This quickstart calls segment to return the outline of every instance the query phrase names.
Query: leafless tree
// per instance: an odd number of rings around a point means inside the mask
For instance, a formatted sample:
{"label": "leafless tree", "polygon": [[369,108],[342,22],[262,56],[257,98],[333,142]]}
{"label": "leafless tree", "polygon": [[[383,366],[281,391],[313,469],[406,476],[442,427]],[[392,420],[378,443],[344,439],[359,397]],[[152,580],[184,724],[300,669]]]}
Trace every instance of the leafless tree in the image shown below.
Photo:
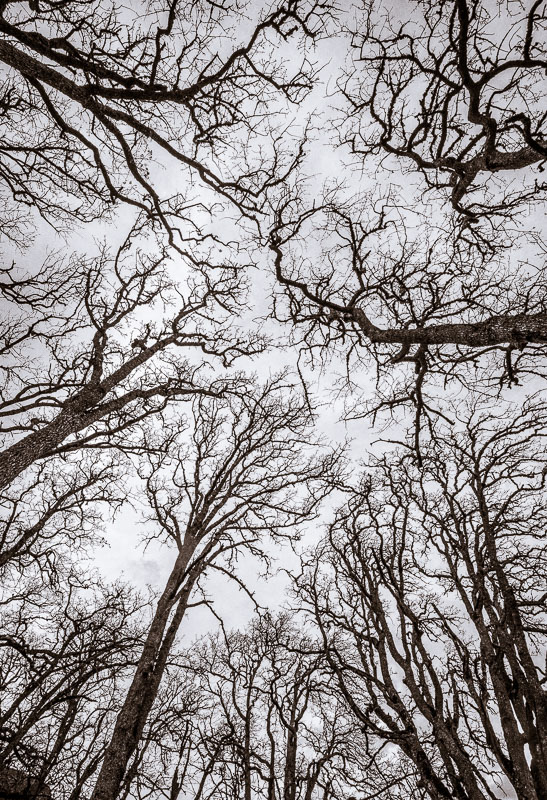
{"label": "leafless tree", "polygon": [[3,392],[1,409],[6,446],[0,457],[0,486],[5,487],[36,462],[84,448],[116,446],[130,429],[153,414],[161,414],[169,402],[191,398],[197,392],[219,393],[228,383],[201,378],[200,369],[211,354],[219,357],[220,363],[229,364],[234,356],[257,350],[251,332],[242,339],[233,326],[228,331],[226,321],[237,308],[241,297],[240,281],[232,266],[207,262],[210,267],[219,266],[211,278],[205,265],[194,265],[185,294],[168,275],[166,251],[153,245],[148,253],[141,242],[143,223],[138,221],[128,237],[112,256],[106,251],[94,259],[71,258],[60,264],[53,259],[37,276],[20,277],[8,268],[0,289],[10,305],[2,330],[2,368]]}
{"label": "leafless tree", "polygon": [[[519,349],[545,342],[547,335],[547,317],[541,292],[538,300],[530,297],[534,288],[541,290],[543,273],[540,269],[518,272],[518,260],[510,274],[502,261],[493,262],[501,269],[496,277],[493,270],[484,273],[485,260],[477,258],[469,264],[468,253],[459,253],[445,237],[439,242],[439,233],[433,224],[430,239],[413,237],[405,230],[403,221],[391,212],[390,203],[377,202],[370,208],[371,197],[364,197],[338,206],[334,202],[302,212],[296,199],[289,199],[278,212],[278,224],[271,234],[270,244],[275,256],[277,278],[288,291],[296,321],[310,321],[340,330],[345,324],[373,347],[391,345],[401,351],[393,361],[401,361],[415,348],[454,347],[474,353],[494,348]],[[311,257],[302,256],[302,246],[309,232],[309,221],[317,222],[316,235],[326,246]],[[284,250],[292,248],[300,258],[285,259]]]}
{"label": "leafless tree", "polygon": [[295,537],[300,524],[314,518],[320,501],[337,481],[340,453],[305,453],[314,442],[310,437],[310,418],[306,403],[293,396],[283,378],[276,378],[259,390],[243,384],[241,394],[218,398],[202,396],[193,400],[194,419],[189,446],[181,442],[177,423],[161,454],[152,452],[146,477],[147,489],[160,537],[176,547],[177,557],[158,602],[132,681],[117,719],[92,795],[93,800],[115,800],[121,787],[131,759],[137,748],[166,670],[169,656],[196,585],[206,572],[215,569],[229,577],[234,575],[238,556],[241,551],[267,558],[262,543],[263,538]]}
{"label": "leafless tree", "polygon": [[342,704],[334,698],[317,644],[301,630],[299,623],[285,612],[274,616],[267,614],[254,618],[244,631],[221,632],[186,654],[187,668],[195,673],[203,692],[202,701],[210,710],[199,723],[199,735],[189,759],[196,765],[192,785],[181,795],[192,800],[205,800],[213,797],[276,800],[307,800],[348,796],[351,766],[360,761],[359,744],[362,738],[358,725],[348,719]]}
{"label": "leafless tree", "polygon": [[545,525],[545,406],[529,404],[512,421],[477,411],[462,420],[458,431],[439,432],[426,451],[421,471],[408,456],[387,456],[376,463],[330,528],[327,540],[301,580],[301,591],[312,609],[322,635],[326,657],[342,693],[369,737],[369,751],[380,758],[382,749],[394,748],[402,754],[402,773],[413,779],[398,796],[470,799],[514,797],[524,800],[545,798],[547,769],[547,702],[545,660],[547,608]]}
{"label": "leafless tree", "polygon": [[[0,269],[0,298],[8,311],[0,325],[0,690],[0,782],[57,799],[282,800],[502,800],[544,800],[547,794],[546,622],[545,404],[527,402],[514,419],[485,414],[473,399],[461,415],[446,406],[444,391],[500,396],[504,387],[546,374],[547,301],[543,246],[532,221],[547,144],[542,97],[544,2],[457,0],[366,3],[356,30],[336,31],[351,48],[349,69],[332,81],[338,144],[381,185],[368,191],[341,179],[309,197],[316,127],[292,113],[319,83],[311,52],[334,14],[347,21],[347,10],[324,0],[278,0],[267,6],[248,0],[147,0],[126,4],[73,0],[0,1],[0,199],[0,235],[8,241],[8,265]],[[346,357],[348,386],[376,377],[376,393],[353,404],[353,415],[414,409],[414,438],[370,463],[359,485],[348,489],[341,449],[330,451],[314,434],[313,397],[297,395],[286,373],[263,383],[232,368],[235,359],[263,352],[269,341],[255,331],[252,279],[271,257],[277,283],[273,315],[290,325],[293,343],[324,363],[331,353]],[[226,632],[216,597],[209,597],[210,575],[232,581],[254,600],[244,563],[268,573],[274,543],[294,543],[305,525],[316,524],[324,498],[337,489],[348,494],[296,584],[314,621],[315,633],[301,614],[259,614],[245,631]],[[82,566],[106,524],[127,504],[145,508],[144,538],[172,548],[173,564],[164,586],[147,601],[125,584],[108,585]],[[13,259],[49,224],[59,233],[94,231],[99,219],[111,241],[81,255],[44,249],[25,270]],[[183,619],[195,604],[216,613],[220,631],[187,650],[180,646]],[[403,196],[381,179],[394,168],[419,174],[422,209],[405,209]],[[131,229],[123,241],[118,231],[131,215]]]}
{"label": "leafless tree", "polygon": [[503,256],[471,254],[431,222],[427,229],[412,230],[402,213],[391,203],[367,196],[340,203],[333,194],[324,205],[306,209],[301,197],[289,197],[278,211],[278,223],[270,238],[277,278],[283,290],[276,307],[277,318],[298,326],[294,338],[307,352],[342,353],[347,360],[348,381],[352,385],[363,365],[376,371],[376,394],[368,397],[365,411],[394,410],[408,406],[414,409],[417,436],[424,422],[447,410],[438,399],[445,391],[475,388],[496,395],[505,387],[545,374],[547,319],[544,267],[516,251]]}
{"label": "leafless tree", "polygon": [[17,575],[29,577],[31,571],[36,580],[39,574],[46,585],[54,581],[58,566],[74,560],[72,554],[82,555],[89,546],[99,543],[105,519],[111,519],[128,497],[127,486],[123,479],[127,477],[127,462],[124,470],[120,459],[75,456],[61,460],[51,459],[37,468],[23,486],[12,487],[0,494],[0,504],[2,524],[0,530],[0,576],[3,584]]}
{"label": "leafless tree", "polygon": [[[128,585],[105,586],[82,571],[80,565],[55,569],[55,581],[50,585],[27,577],[5,584],[1,600],[0,673],[2,700],[0,704],[0,795],[34,799],[75,800],[87,796],[88,788],[99,769],[146,635],[152,609],[150,598],[142,598]],[[159,796],[186,776],[183,771],[206,702],[179,660],[173,658],[120,791],[120,798]]]}
{"label": "leafless tree", "polygon": [[[545,91],[545,3],[541,0],[533,2],[498,3],[481,0],[444,0],[440,3],[427,1],[401,5],[366,3],[364,18],[352,33],[354,65],[339,85],[349,104],[348,125],[343,136],[357,155],[386,154],[405,161],[421,173],[428,188],[449,189],[452,206],[472,222],[485,215],[508,217],[518,208],[537,197],[545,188],[544,182],[533,177],[547,156],[546,116],[541,99]],[[496,188],[492,176],[508,177]],[[526,177],[512,182],[516,171]]]}
{"label": "leafless tree", "polygon": [[136,660],[145,630],[145,602],[126,586],[105,587],[78,568],[71,566],[64,569],[57,568],[54,586],[19,575],[17,583],[3,584],[0,647],[0,775],[24,778],[29,782],[24,797],[42,797],[46,790],[53,792],[52,797],[79,797],[82,786],[95,771],[104,751],[107,731],[121,699],[124,685]]}
{"label": "leafless tree", "polygon": [[[337,344],[353,365],[348,369],[350,384],[356,372],[355,360],[377,368],[377,397],[368,410],[413,405],[417,430],[438,406],[435,397],[449,385],[496,390],[545,371],[547,331],[544,270],[545,250],[529,212],[529,200],[541,198],[540,185],[529,181],[531,170],[541,167],[547,151],[541,86],[546,64],[542,36],[546,25],[543,2],[506,4],[461,0],[437,3],[419,2],[409,4],[367,3],[351,36],[353,63],[337,86],[348,106],[346,122],[339,127],[342,149],[350,144],[367,188],[356,195],[354,178],[326,188],[317,200],[317,187],[298,179],[276,205],[269,240],[281,293],[276,310],[278,317],[298,326],[295,339],[312,352],[324,347],[337,353]],[[417,205],[398,185],[409,164],[422,174],[430,191]],[[497,196],[482,184],[484,177],[507,177]],[[445,187],[451,188],[453,205],[448,212],[438,204]]]}
{"label": "leafless tree", "polygon": [[151,797],[166,797],[174,800],[184,794],[194,779],[196,771],[192,756],[200,736],[199,732],[202,719],[208,714],[207,699],[195,682],[183,658],[178,652],[172,652],[165,674],[141,737],[126,773],[119,797],[123,800],[129,797],[141,800]]}
{"label": "leafless tree", "polygon": [[[281,178],[294,159],[294,147],[288,154],[281,141],[285,137],[275,112],[299,103],[314,84],[314,68],[305,52],[293,62],[296,48],[320,35],[329,14],[328,4],[311,0],[288,0],[265,9],[246,2],[143,2],[123,6],[111,1],[90,6],[75,0],[56,2],[2,3],[0,11],[0,56],[6,76],[2,97],[2,143],[0,171],[5,197],[35,209],[62,228],[73,219],[93,219],[117,202],[128,203],[160,219],[174,244],[184,247],[186,217],[197,196],[204,203],[210,189],[213,197],[226,198],[244,214],[259,214],[262,195]],[[156,176],[166,167],[178,169],[177,192],[165,195]],[[6,228],[17,240],[17,221],[8,221]],[[292,57],[282,57],[285,44]]]}

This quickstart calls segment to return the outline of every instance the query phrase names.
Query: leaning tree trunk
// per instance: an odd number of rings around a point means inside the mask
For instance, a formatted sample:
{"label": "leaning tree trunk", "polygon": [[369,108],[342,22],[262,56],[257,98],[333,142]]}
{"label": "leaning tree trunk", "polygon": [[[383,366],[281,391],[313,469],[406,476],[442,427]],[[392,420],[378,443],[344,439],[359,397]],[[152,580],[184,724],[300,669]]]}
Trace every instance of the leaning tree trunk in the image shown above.
{"label": "leaning tree trunk", "polygon": [[[116,721],[111,740],[106,750],[91,800],[115,800],[121,788],[128,764],[139,743],[149,714],[155,700],[165,669],[168,656],[186,610],[188,598],[198,571],[186,571],[198,542],[193,536],[182,548],[160,599],[130,687]],[[181,584],[186,576],[186,582],[180,596]],[[173,606],[175,611],[169,623]]]}
{"label": "leaning tree trunk", "polygon": [[[174,336],[168,336],[127,359],[119,368],[101,380],[92,380],[66,401],[57,416],[44,426],[16,442],[0,454],[0,489],[7,486],[37,460],[54,454],[63,442],[69,437],[111,414],[116,414],[136,400],[144,400],[157,395],[168,396],[168,384],[158,384],[148,389],[139,388],[129,389],[123,394],[105,399],[113,389],[120,386],[136,370],[147,362],[157,353],[165,349],[176,340]],[[188,393],[188,387],[180,390],[181,394]]]}

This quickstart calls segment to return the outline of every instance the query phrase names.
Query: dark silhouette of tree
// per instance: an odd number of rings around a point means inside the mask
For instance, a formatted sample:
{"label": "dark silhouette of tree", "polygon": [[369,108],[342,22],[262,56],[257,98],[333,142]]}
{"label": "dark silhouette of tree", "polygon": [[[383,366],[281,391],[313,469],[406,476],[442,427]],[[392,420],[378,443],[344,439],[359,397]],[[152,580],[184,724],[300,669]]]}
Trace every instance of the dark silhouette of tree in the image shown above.
{"label": "dark silhouette of tree", "polygon": [[0,495],[0,504],[2,524],[0,535],[0,576],[3,584],[10,576],[36,574],[47,584],[58,566],[71,558],[70,554],[76,552],[83,553],[87,546],[98,542],[105,518],[110,518],[122,505],[127,498],[127,487],[123,484],[129,465],[118,458],[86,457],[77,454],[63,459],[50,459],[36,468],[24,484],[5,489]]}
{"label": "dark silhouette of tree", "polygon": [[[545,3],[541,0],[530,3],[517,2],[508,6],[476,0],[448,0],[441,2],[414,2],[398,9],[368,4],[364,18],[352,33],[353,67],[339,85],[349,104],[348,125],[343,135],[355,154],[366,156],[375,154],[393,156],[419,171],[429,189],[448,189],[453,208],[472,222],[483,216],[510,217],[515,210],[539,196],[546,186],[542,180],[532,177],[547,156],[547,118],[541,100],[544,93],[543,77],[547,64],[545,49]],[[525,174],[525,180],[510,186],[515,171]],[[502,177],[502,187],[493,186],[492,176]]]}
{"label": "dark silhouette of tree", "polygon": [[[227,321],[243,296],[238,276],[230,264],[196,263],[184,293],[168,275],[166,250],[155,248],[151,254],[142,246],[143,223],[139,222],[113,256],[106,249],[95,259],[70,258],[60,264],[52,259],[36,277],[19,277],[10,269],[6,270],[0,290],[9,302],[2,338],[3,376],[2,418],[6,445],[0,457],[0,487],[5,487],[36,462],[76,450],[120,446],[130,429],[150,416],[160,414],[170,402],[190,399],[197,393],[217,394],[229,385],[229,380],[207,380],[199,371],[211,355],[219,357],[219,363],[227,365],[238,355],[255,352],[258,345],[252,333],[241,336]],[[216,267],[211,278],[207,267]]]}
{"label": "dark silhouette of tree", "polygon": [[3,800],[24,800],[30,796],[35,796],[39,800],[51,800],[51,794],[47,785],[45,785],[36,793],[34,781],[23,771],[13,768],[6,768],[0,772],[0,797]]}
{"label": "dark silhouette of tree", "polygon": [[196,765],[192,788],[186,791],[195,800],[217,796],[228,799],[307,800],[345,796],[352,777],[352,770],[360,761],[359,745],[362,739],[358,724],[347,719],[346,710],[334,696],[316,642],[302,630],[299,622],[286,613],[255,617],[245,630],[213,635],[186,654],[187,670],[196,675],[203,693],[202,701],[209,714],[203,716],[190,760]]}
{"label": "dark silhouette of tree", "polygon": [[84,784],[95,771],[104,751],[106,733],[119,706],[125,681],[135,663],[146,629],[143,611],[146,604],[128,586],[118,585],[108,587],[86,575],[79,567],[57,567],[51,584],[20,574],[16,583],[3,583],[0,646],[0,777],[18,777],[18,786],[26,777],[28,783],[24,797],[40,798],[50,791],[52,797],[79,797]]}
{"label": "dark silhouette of tree", "polygon": [[199,737],[200,722],[207,713],[207,699],[196,685],[185,666],[185,657],[175,651],[170,657],[155,701],[134,754],[128,767],[119,796],[120,798],[135,797],[140,800],[152,796],[175,798],[182,792],[190,797],[192,793],[191,787],[196,771],[193,763],[192,754]]}
{"label": "dark silhouette of tree", "polygon": [[179,439],[180,425],[174,424],[172,435],[165,440],[163,452],[151,452],[146,482],[149,499],[159,528],[158,535],[176,547],[177,557],[159,600],[130,686],[117,718],[92,795],[93,800],[114,800],[120,791],[130,761],[137,748],[166,669],[167,663],[193,592],[200,578],[212,569],[233,577],[238,554],[246,552],[265,559],[262,539],[295,538],[299,525],[316,517],[319,502],[337,481],[340,453],[308,453],[313,444],[310,429],[311,420],[306,403],[293,396],[283,378],[277,378],[258,390],[242,383],[241,393],[224,398],[198,397],[193,402],[194,421],[189,445]]}
{"label": "dark silhouette of tree", "polygon": [[[543,243],[533,225],[547,145],[541,83],[545,70],[545,2],[495,4],[470,0],[411,0],[405,5],[367,2],[356,16],[323,0],[276,0],[267,6],[248,0],[139,0],[135,3],[32,0],[0,3],[0,230],[9,255],[0,271],[0,437],[0,793],[58,800],[374,800],[544,800],[547,796],[547,638],[545,404],[526,400],[517,415],[485,413],[473,394],[499,399],[506,387],[546,376],[547,304]],[[235,370],[235,359],[264,354],[278,330],[258,318],[273,283],[273,316],[290,327],[284,358],[345,358],[349,414],[396,418],[411,408],[414,428],[368,464],[362,477],[350,485],[341,454],[315,435],[312,391],[297,394],[287,371],[268,380]],[[267,578],[275,544],[295,545],[303,530],[319,523],[324,500],[334,492],[340,504],[319,547],[306,558],[293,596],[308,609],[274,614],[261,608],[247,629],[228,632],[210,576],[230,580],[257,605],[247,567],[253,562]],[[85,565],[119,510],[144,511],[144,539],[171,548],[174,561],[164,586],[144,597],[120,582],[109,585]],[[351,53],[342,73],[324,75],[330,99],[322,130],[306,117],[303,102],[322,82],[310,52],[331,32]],[[352,171],[317,190],[311,175],[333,135]],[[181,648],[183,621],[195,605],[209,608],[220,628],[189,648]],[[111,240],[83,251],[77,237],[97,234]],[[375,380],[375,393],[355,399],[361,383]],[[457,394],[470,397],[463,414],[450,404]],[[377,183],[357,183],[355,168]],[[262,274],[272,260],[275,277]]]}
{"label": "dark silhouette of tree", "polygon": [[438,229],[433,221],[414,230],[392,203],[367,196],[342,202],[332,191],[324,204],[307,208],[302,198],[290,194],[277,210],[277,223],[270,233],[270,247],[274,256],[276,277],[283,291],[276,304],[276,317],[295,326],[294,340],[308,352],[342,352],[348,360],[348,376],[351,384],[359,363],[376,367],[377,397],[368,399],[373,410],[411,405],[415,410],[417,431],[422,419],[439,410],[437,399],[442,386],[477,388],[496,394],[502,388],[545,373],[547,333],[547,306],[543,265],[525,252],[487,254],[461,247],[456,235]]}
{"label": "dark silhouette of tree", "polygon": [[[289,0],[263,11],[245,2],[216,3],[203,0],[188,5],[177,0],[151,4],[145,2],[122,6],[110,2],[91,5],[72,0],[51,3],[3,4],[0,10],[0,59],[9,71],[2,95],[3,138],[0,167],[6,197],[37,211],[63,228],[73,219],[93,219],[117,202],[127,203],[160,219],[174,245],[185,247],[184,221],[196,225],[186,217],[192,207],[207,202],[207,196],[226,198],[247,216],[260,213],[261,197],[289,169],[295,154],[283,146],[284,133],[275,113],[300,102],[314,84],[314,68],[304,52],[297,63],[281,54],[289,39],[300,45],[319,36],[330,13],[325,3]],[[178,170],[177,195],[165,196],[153,162]],[[7,230],[17,229],[17,222],[7,216]]]}
{"label": "dark silhouette of tree", "polygon": [[465,800],[514,796],[522,800],[537,800],[545,796],[547,770],[545,645],[547,632],[545,570],[545,406],[529,404],[513,420],[476,412],[460,421],[459,430],[439,431],[424,451],[422,470],[407,456],[391,455],[376,462],[329,529],[328,537],[301,580],[300,590],[312,609],[323,638],[325,656],[345,698],[369,738],[369,752],[379,751],[387,745],[397,748],[414,779],[413,796]]}
{"label": "dark silhouette of tree", "polygon": [[[377,400],[368,409],[414,406],[417,431],[432,411],[440,411],[435,399],[442,387],[455,382],[491,391],[544,371],[547,321],[544,286],[544,249],[529,213],[530,202],[542,197],[541,186],[530,177],[546,157],[545,113],[541,103],[542,78],[546,65],[542,34],[545,29],[545,3],[501,5],[462,0],[413,3],[403,8],[369,3],[351,33],[352,64],[337,84],[346,104],[346,119],[337,126],[343,153],[350,146],[367,188],[376,180],[377,188],[359,195],[351,191],[357,182],[342,173],[336,186],[327,186],[319,197],[300,179],[278,200],[269,237],[275,272],[286,301],[277,301],[277,316],[299,326],[294,339],[312,352],[341,345],[344,354],[377,368]],[[413,167],[424,177],[428,191],[419,203],[395,184]],[[448,213],[438,204],[448,186],[453,203]],[[501,180],[500,192],[489,185]]]}

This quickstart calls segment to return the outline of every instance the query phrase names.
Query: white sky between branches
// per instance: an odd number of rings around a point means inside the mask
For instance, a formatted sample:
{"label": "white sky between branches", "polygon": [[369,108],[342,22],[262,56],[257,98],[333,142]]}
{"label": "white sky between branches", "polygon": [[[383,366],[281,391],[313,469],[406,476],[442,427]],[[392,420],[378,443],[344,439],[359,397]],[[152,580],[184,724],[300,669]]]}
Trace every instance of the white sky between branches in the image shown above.
{"label": "white sky between branches", "polygon": [[[318,196],[325,182],[343,179],[348,195],[371,191],[383,193],[390,187],[396,202],[411,210],[418,202],[421,181],[391,162],[365,172],[347,153],[335,147],[337,110],[341,100],[335,96],[335,82],[347,54],[349,39],[342,31],[334,31],[332,35],[317,44],[313,58],[321,69],[319,82],[306,100],[294,113],[292,124],[295,132],[302,129],[307,119],[312,118],[312,132],[302,173],[308,176],[311,195],[315,186]],[[154,543],[144,551],[141,540],[144,530],[138,514],[128,507],[106,529],[107,546],[96,550],[94,554],[96,568],[109,580],[124,579],[144,590],[147,586],[160,591],[175,558],[174,549]],[[317,427],[327,440],[337,443],[346,438],[351,439],[350,454],[357,464],[372,449],[379,450],[383,446],[377,442],[379,434],[365,419],[342,422],[346,399],[335,391],[344,370],[343,356],[339,354],[330,359],[323,370],[305,370],[311,391],[319,405]],[[81,227],[64,236],[41,223],[34,244],[23,254],[13,254],[19,264],[32,271],[50,251],[96,251],[98,240],[106,240],[115,245],[116,239],[126,234],[133,218],[131,210],[124,206],[109,223],[101,221]],[[256,592],[257,601],[273,608],[284,602],[288,579],[282,569],[297,569],[298,561],[288,548],[272,545],[270,551],[277,560],[278,573],[265,578],[261,573],[262,567],[251,557],[241,558],[238,576]],[[234,584],[215,574],[208,583],[209,593],[228,627],[244,625],[252,610],[249,600]],[[274,283],[270,253],[256,253],[260,267],[251,276],[250,320],[268,316]],[[256,373],[259,380],[284,367],[296,368],[297,350],[289,347],[270,351],[248,362],[242,359],[237,366]],[[214,618],[205,609],[192,609],[183,622],[183,637],[187,642],[214,624]],[[154,167],[156,184],[164,197],[177,193],[180,176],[171,166],[160,161]],[[336,502],[334,496],[324,506],[322,518],[308,526],[299,549],[315,545],[322,535],[322,527]],[[212,223],[216,233],[230,237],[233,226],[233,213],[228,209]],[[375,373],[370,367],[362,367],[360,374],[352,376],[366,394],[371,392]],[[268,326],[273,336],[287,339],[289,327],[270,322]],[[516,386],[505,395],[518,402],[523,390]],[[173,274],[184,271],[175,254],[170,268]],[[349,21],[353,16],[353,5],[342,0]],[[401,430],[390,431],[389,438],[399,438]],[[255,8],[260,11],[264,4],[258,1]]]}

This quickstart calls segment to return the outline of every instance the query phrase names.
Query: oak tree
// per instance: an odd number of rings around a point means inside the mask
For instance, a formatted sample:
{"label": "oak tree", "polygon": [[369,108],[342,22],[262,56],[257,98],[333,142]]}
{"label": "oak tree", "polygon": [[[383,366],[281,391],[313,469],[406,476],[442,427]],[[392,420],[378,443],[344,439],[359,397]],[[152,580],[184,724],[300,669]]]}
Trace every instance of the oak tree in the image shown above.
{"label": "oak tree", "polygon": [[[301,579],[300,588],[322,634],[325,657],[341,691],[367,735],[369,752],[379,754],[387,746],[401,753],[401,777],[407,776],[413,796],[470,800],[513,795],[521,800],[537,800],[545,796],[547,691],[544,658],[546,638],[545,536],[545,405],[529,404],[510,421],[479,410],[462,418],[460,430],[439,431],[424,452],[421,469],[405,454],[388,455],[374,464],[329,528],[328,536]],[[377,793],[388,792],[387,784],[379,782]],[[402,784],[399,797],[410,789]]]}

